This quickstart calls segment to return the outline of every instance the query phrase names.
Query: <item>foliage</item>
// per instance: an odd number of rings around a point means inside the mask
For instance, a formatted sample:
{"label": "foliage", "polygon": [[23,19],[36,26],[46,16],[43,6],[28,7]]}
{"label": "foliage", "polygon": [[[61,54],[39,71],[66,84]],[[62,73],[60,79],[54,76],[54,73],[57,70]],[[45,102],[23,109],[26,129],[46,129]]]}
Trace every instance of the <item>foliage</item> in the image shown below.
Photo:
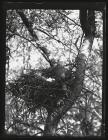
{"label": "foliage", "polygon": [[[73,87],[73,80],[75,77],[76,65],[75,60],[79,52],[83,46],[84,38],[79,19],[79,10],[58,10],[30,9],[32,10],[27,9],[23,11],[27,18],[31,26],[38,37],[39,41],[34,40],[32,36],[18,14],[16,10],[7,10],[6,27],[6,44],[10,51],[8,60],[9,60],[6,79],[6,132],[8,133],[22,135],[42,135],[44,130],[43,128],[45,125],[46,119],[48,115],[48,110],[53,110],[58,107],[62,106],[64,104],[63,100],[67,96],[63,90],[61,81],[64,80],[68,87]],[[101,135],[100,130],[102,113],[102,57],[103,49],[102,41],[103,37],[102,32],[102,13],[99,11],[95,11],[96,21],[96,29],[97,35],[94,40],[91,53],[87,60],[84,83],[80,96],[70,110],[61,118],[56,131],[56,135],[71,135],[76,136],[97,135]],[[62,67],[63,72],[65,70],[65,78],[61,80],[59,77],[61,72],[57,71]],[[46,48],[47,52],[44,52]]]}

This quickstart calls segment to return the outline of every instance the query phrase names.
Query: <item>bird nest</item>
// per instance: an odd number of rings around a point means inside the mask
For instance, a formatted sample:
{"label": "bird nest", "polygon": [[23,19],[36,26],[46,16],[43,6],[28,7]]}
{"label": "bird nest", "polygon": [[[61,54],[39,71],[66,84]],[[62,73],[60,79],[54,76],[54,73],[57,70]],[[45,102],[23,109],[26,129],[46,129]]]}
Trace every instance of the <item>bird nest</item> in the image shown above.
{"label": "bird nest", "polygon": [[45,77],[39,76],[40,75],[36,74],[36,71],[32,70],[30,72],[25,74],[21,74],[17,79],[12,82],[8,84],[8,88],[12,95],[20,98],[24,100],[28,108],[32,110],[37,109],[41,107],[43,107],[47,109],[53,109],[58,106],[58,103],[61,98],[62,100],[65,95],[65,93],[63,89],[62,88],[61,83],[54,80],[52,81],[48,81]]}

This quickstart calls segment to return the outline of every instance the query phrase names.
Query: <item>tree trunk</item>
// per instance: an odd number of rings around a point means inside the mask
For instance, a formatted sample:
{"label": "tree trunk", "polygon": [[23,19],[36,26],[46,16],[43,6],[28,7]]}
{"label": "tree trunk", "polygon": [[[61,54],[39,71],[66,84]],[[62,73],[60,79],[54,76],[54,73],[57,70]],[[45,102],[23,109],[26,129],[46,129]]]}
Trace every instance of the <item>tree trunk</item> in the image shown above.
{"label": "tree trunk", "polygon": [[46,120],[46,124],[44,130],[44,136],[52,136],[56,135],[56,131],[58,123],[57,121],[53,122],[55,121],[51,119],[53,119],[51,115],[48,115],[47,119]]}
{"label": "tree trunk", "polygon": [[[60,120],[63,116],[64,115],[65,115],[68,110],[72,108],[72,106],[76,101],[77,99],[80,95],[83,85],[84,78],[85,72],[85,68],[86,64],[85,63],[85,59],[87,55],[85,52],[86,51],[81,50],[81,51],[77,58],[76,59],[76,66],[77,64],[75,78],[73,83],[74,83],[68,92],[68,90],[64,91],[68,94],[68,97],[64,100],[64,104],[60,107],[56,108],[52,113],[49,113],[47,117],[43,135],[46,136],[52,136],[56,135],[56,131],[58,124]],[[22,19],[28,30],[33,38],[37,41],[38,39],[37,35],[33,32],[32,26],[30,25],[28,20],[24,14],[22,10],[19,10],[17,11],[20,16]],[[89,42],[88,46],[87,47],[90,52],[92,47],[94,37],[93,36],[89,36],[91,37],[87,38]],[[50,62],[49,59],[48,55],[44,53],[45,57],[48,62]],[[64,82],[63,85],[64,87]]]}
{"label": "tree trunk", "polygon": [[71,93],[68,94],[70,94],[68,98],[64,100],[64,105],[60,107],[55,109],[51,114],[48,114],[46,121],[44,132],[44,136],[47,136],[45,135],[50,136],[48,135],[52,136],[56,135],[56,132],[57,126],[60,120],[72,106],[80,95],[82,89],[84,77],[85,71],[85,59],[84,54],[79,54],[79,55],[76,60],[77,68],[75,76],[76,76],[73,87],[72,86],[72,91],[67,91]]}

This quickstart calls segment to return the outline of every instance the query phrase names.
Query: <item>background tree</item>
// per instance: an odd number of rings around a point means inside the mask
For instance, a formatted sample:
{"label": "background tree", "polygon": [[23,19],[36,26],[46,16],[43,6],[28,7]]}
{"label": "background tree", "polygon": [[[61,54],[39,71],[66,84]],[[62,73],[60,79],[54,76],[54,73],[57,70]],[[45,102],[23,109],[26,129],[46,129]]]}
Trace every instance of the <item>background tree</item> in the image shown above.
{"label": "background tree", "polygon": [[[97,22],[93,25],[96,27],[95,34],[93,29],[93,35],[90,27],[90,31],[91,30],[89,35],[86,34],[84,27],[82,27],[81,18],[81,11],[77,10],[44,10],[42,9],[32,10],[27,9],[27,10],[7,10],[6,27],[6,39],[7,47],[9,51],[7,51],[8,60],[7,64],[6,91],[6,132],[8,133],[22,135],[67,135],[80,136],[101,135],[100,130],[101,125],[102,99],[102,36],[102,27],[103,23],[102,17],[102,13],[98,11],[93,11],[94,14],[89,15],[89,19],[93,15],[93,21]],[[87,24],[90,23],[88,19]],[[88,25],[91,27],[92,25]],[[16,67],[12,67],[16,65]]]}

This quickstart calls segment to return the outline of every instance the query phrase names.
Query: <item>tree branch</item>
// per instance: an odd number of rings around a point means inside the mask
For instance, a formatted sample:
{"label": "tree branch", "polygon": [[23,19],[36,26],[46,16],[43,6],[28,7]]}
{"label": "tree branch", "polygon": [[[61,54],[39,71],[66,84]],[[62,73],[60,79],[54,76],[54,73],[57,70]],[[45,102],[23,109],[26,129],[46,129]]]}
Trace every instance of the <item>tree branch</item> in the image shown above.
{"label": "tree branch", "polygon": [[24,125],[28,127],[32,127],[32,128],[40,130],[43,134],[44,130],[37,126],[34,126],[34,123],[30,124],[22,121],[23,120],[15,119],[14,117],[14,121],[17,123],[23,124]]}
{"label": "tree branch", "polygon": [[38,38],[36,34],[33,30],[32,27],[32,23],[30,23],[30,22],[27,18],[23,12],[23,10],[16,10],[17,12],[20,16],[23,22],[30,33],[33,38],[33,39],[38,40]]}
{"label": "tree branch", "polygon": [[[70,99],[70,101],[66,99],[64,100],[64,104],[61,106],[57,108],[49,115],[48,115],[47,119],[47,123],[45,127],[45,135],[51,135],[55,134],[55,131],[60,120],[72,106],[80,95],[81,91],[82,91],[83,83],[85,72],[85,58],[84,54],[79,54],[77,58],[76,59],[76,64],[77,64],[75,77],[76,77],[73,83],[74,83],[73,87],[67,92],[68,91],[64,91],[68,93],[68,99]],[[52,130],[52,131],[50,130],[51,128]]]}
{"label": "tree branch", "polygon": [[[39,40],[36,34],[33,30],[32,26],[32,22],[31,24],[30,22],[25,15],[22,10],[16,10],[17,12],[20,16],[23,22],[27,28],[34,40]],[[51,60],[49,58],[49,54],[47,53],[48,51],[47,50],[45,47],[44,49],[46,49],[46,52],[43,50],[43,47],[41,47],[39,43],[36,43],[38,49],[39,49],[43,52],[41,53],[46,60],[48,63],[49,61],[50,66],[53,66],[53,64]],[[40,29],[36,29],[39,30],[44,33],[48,35],[50,34],[48,34],[42,30]],[[56,40],[56,39],[55,38],[55,40]],[[57,39],[57,41],[58,41],[58,40]]]}
{"label": "tree branch", "polygon": [[57,10],[57,12],[64,16],[71,21],[76,25],[80,27],[82,27],[80,25],[70,18],[63,13],[59,11],[61,10]]}

